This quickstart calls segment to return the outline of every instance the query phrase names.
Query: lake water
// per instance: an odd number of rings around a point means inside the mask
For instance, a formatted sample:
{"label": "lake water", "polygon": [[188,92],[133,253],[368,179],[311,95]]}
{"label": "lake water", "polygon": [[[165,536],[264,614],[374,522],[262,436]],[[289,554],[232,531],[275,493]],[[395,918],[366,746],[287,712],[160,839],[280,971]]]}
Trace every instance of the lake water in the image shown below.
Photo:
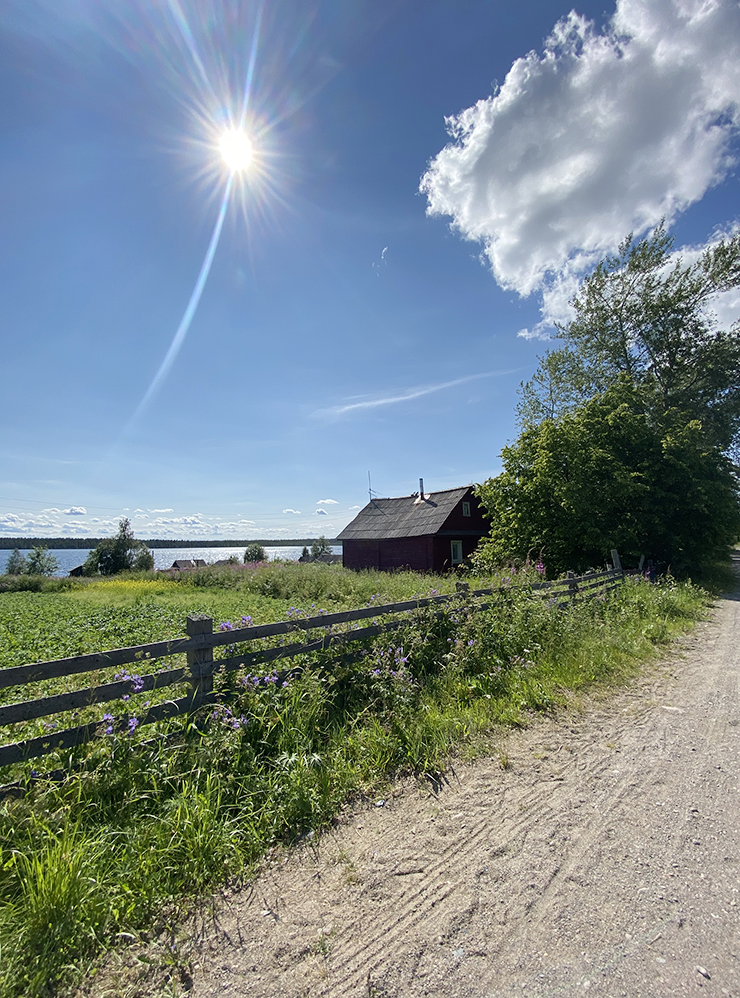
{"label": "lake water", "polygon": [[[241,561],[244,554],[244,546],[236,547],[168,548],[152,549],[156,569],[170,568],[175,560],[186,559],[202,559],[209,563],[235,556]],[[50,549],[50,553],[55,556],[59,564],[58,575],[66,575],[72,569],[82,564],[86,559],[90,549]],[[303,546],[265,546],[265,551],[269,560],[281,559],[286,560],[297,560],[301,555]],[[0,550],[0,575],[4,572],[5,566],[11,553],[11,550]],[[342,545],[333,545],[331,549],[332,553],[342,555]],[[21,550],[22,555],[28,555],[30,550]]]}

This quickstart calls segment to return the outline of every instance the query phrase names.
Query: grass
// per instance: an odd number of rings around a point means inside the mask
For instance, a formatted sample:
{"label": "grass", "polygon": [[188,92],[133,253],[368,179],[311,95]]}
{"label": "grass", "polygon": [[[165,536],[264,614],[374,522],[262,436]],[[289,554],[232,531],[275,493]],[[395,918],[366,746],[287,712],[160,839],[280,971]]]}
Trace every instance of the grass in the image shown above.
{"label": "grass", "polygon": [[[314,656],[307,671],[285,683],[242,681],[236,673],[215,676],[223,706],[205,717],[192,717],[176,741],[166,740],[167,727],[94,742],[55,762],[77,765],[63,784],[39,780],[25,798],[6,798],[0,805],[0,996],[30,998],[64,991],[93,957],[124,933],[137,934],[177,920],[193,900],[224,881],[246,877],[266,848],[327,824],[352,794],[378,792],[396,773],[438,773],[452,753],[493,748],[490,734],[504,725],[524,725],[534,711],[549,711],[577,691],[626,681],[653,651],[687,628],[705,611],[706,594],[689,584],[651,585],[629,580],[614,599],[557,609],[524,590],[509,593],[500,605],[475,613],[462,601],[440,612],[419,611],[405,629],[366,644],[364,659],[339,666],[326,654]],[[185,613],[200,610],[226,620],[247,612],[257,621],[282,617],[292,606],[334,608],[365,603],[380,592],[380,602],[454,585],[454,579],[346,573],[334,566],[268,566],[267,570],[233,572],[208,587],[197,572],[187,579],[135,578],[90,584],[57,593],[7,593],[0,597],[1,665],[135,642],[180,633]]]}

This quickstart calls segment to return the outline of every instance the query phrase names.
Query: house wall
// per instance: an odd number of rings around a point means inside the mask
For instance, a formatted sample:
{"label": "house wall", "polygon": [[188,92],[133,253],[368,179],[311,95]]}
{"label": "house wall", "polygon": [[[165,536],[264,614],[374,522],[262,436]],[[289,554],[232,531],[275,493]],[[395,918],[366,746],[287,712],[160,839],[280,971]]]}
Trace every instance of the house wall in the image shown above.
{"label": "house wall", "polygon": [[[482,535],[488,534],[490,527],[490,521],[484,516],[483,509],[480,505],[478,500],[473,494],[471,489],[464,498],[451,511],[442,528],[445,533],[452,531],[474,531]],[[469,502],[471,507],[471,516],[465,517],[462,513],[462,501]]]}
{"label": "house wall", "polygon": [[345,540],[343,544],[343,566],[355,570],[366,568],[381,570],[408,569],[419,571],[433,571],[434,553],[434,539],[430,537],[412,537],[410,538],[390,538],[378,540]]}

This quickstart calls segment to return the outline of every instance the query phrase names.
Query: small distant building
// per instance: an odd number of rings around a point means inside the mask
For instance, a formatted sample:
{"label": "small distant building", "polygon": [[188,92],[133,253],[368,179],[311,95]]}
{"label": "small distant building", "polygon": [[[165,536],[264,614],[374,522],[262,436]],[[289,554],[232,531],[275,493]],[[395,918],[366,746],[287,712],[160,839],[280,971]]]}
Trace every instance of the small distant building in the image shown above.
{"label": "small distant building", "polygon": [[170,570],[183,571],[193,570],[197,568],[205,567],[207,563],[204,559],[179,559],[174,561]]}
{"label": "small distant building", "polygon": [[485,511],[474,494],[473,485],[424,494],[423,480],[420,480],[420,492],[405,497],[372,499],[338,536],[343,545],[343,564],[345,568],[390,570],[405,569],[440,572],[449,570],[460,564],[473,553],[480,539],[489,533],[489,525]]}

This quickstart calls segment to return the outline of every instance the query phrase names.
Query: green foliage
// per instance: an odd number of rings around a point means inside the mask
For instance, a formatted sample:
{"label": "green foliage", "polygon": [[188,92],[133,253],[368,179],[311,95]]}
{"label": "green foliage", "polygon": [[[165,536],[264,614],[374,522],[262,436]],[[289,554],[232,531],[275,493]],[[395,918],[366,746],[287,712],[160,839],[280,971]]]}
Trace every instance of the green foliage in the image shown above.
{"label": "green foliage", "polygon": [[49,552],[48,548],[39,546],[33,548],[26,561],[26,572],[30,575],[36,575],[51,576],[58,570],[59,566],[57,559]]}
{"label": "green foliage", "polygon": [[[524,588],[512,590],[501,603],[477,612],[463,602],[410,614],[405,627],[364,644],[362,657],[338,662],[332,649],[295,661],[306,671],[280,680],[270,670],[253,675],[215,674],[221,706],[182,729],[182,721],[144,729],[145,735],[113,737],[76,750],[77,765],[63,785],[39,780],[24,798],[0,801],[0,995],[4,998],[39,998],[72,982],[76,970],[120,932],[135,933],[162,918],[176,918],[184,900],[245,872],[271,844],[328,824],[350,793],[376,791],[398,771],[437,772],[452,750],[487,748],[488,732],[497,724],[524,724],[530,711],[551,710],[566,690],[619,681],[633,673],[637,662],[701,615],[705,598],[691,585],[650,586],[639,580],[626,583],[616,598],[557,609]],[[174,632],[171,606],[155,618],[153,593],[200,596],[204,593],[166,580],[98,581],[63,595],[8,594],[0,603],[0,619],[10,625],[26,606],[21,629],[0,631],[5,654],[16,662],[43,616],[46,629],[37,640],[58,643],[62,654],[77,640],[86,648],[142,633]],[[246,593],[216,589],[209,598],[244,602]],[[128,593],[128,605],[98,604],[103,594]],[[84,641],[69,635],[81,629],[87,613]],[[180,738],[164,738],[180,726]],[[68,758],[46,761],[66,766]]]}
{"label": "green foliage", "polygon": [[252,563],[263,562],[267,560],[266,552],[263,546],[256,542],[254,542],[247,545],[243,559],[244,563]]}
{"label": "green foliage", "polygon": [[672,240],[661,226],[639,243],[628,236],[615,256],[606,258],[584,282],[574,302],[575,319],[558,330],[565,346],[544,356],[533,379],[521,387],[518,415],[523,431],[516,443],[504,450],[504,475],[483,484],[480,493],[493,517],[492,537],[482,554],[483,562],[522,556],[531,548],[544,548],[548,564],[556,571],[602,565],[612,547],[636,561],[643,555],[678,572],[704,572],[738,536],[740,517],[737,475],[726,455],[735,446],[740,428],[740,322],[728,330],[719,329],[710,307],[713,295],[740,286],[740,233],[704,252],[693,265],[671,259]]}
{"label": "green foliage", "polygon": [[331,547],[324,535],[322,535],[312,543],[311,550],[311,557],[315,560],[321,558],[322,556],[331,554]]}
{"label": "green foliage", "polygon": [[5,567],[5,574],[16,576],[24,574],[27,570],[27,564],[25,556],[21,554],[19,549],[15,548],[9,557]]}
{"label": "green foliage", "polygon": [[711,308],[712,295],[740,286],[740,233],[715,245],[691,264],[671,260],[672,241],[661,224],[650,236],[636,243],[630,235],[622,244],[616,256],[607,257],[585,281],[573,303],[577,317],[558,331],[565,348],[545,355],[533,380],[522,387],[519,417],[524,428],[571,411],[627,375],[643,399],[643,406],[659,418],[670,412],[682,414],[684,423],[698,418],[709,443],[725,450],[731,446],[740,428],[740,327],[736,322],[730,331],[718,329]]}
{"label": "green foliage", "polygon": [[696,569],[723,555],[740,532],[740,511],[734,467],[716,446],[709,445],[698,421],[685,422],[669,413],[658,425],[642,407],[640,392],[625,378],[573,412],[526,429],[516,443],[503,450],[504,473],[480,486],[478,492],[491,517],[492,526],[483,557],[496,564],[510,557],[525,558],[530,550],[542,551],[549,570],[555,573],[601,566],[612,547],[618,549],[627,563],[636,563],[643,554],[678,573]]}
{"label": "green foliage", "polygon": [[125,571],[151,571],[154,566],[154,559],[144,543],[135,538],[128,518],[124,517],[119,521],[119,530],[115,537],[105,539],[89,554],[84,566],[84,575],[100,574],[108,576],[118,574]]}

